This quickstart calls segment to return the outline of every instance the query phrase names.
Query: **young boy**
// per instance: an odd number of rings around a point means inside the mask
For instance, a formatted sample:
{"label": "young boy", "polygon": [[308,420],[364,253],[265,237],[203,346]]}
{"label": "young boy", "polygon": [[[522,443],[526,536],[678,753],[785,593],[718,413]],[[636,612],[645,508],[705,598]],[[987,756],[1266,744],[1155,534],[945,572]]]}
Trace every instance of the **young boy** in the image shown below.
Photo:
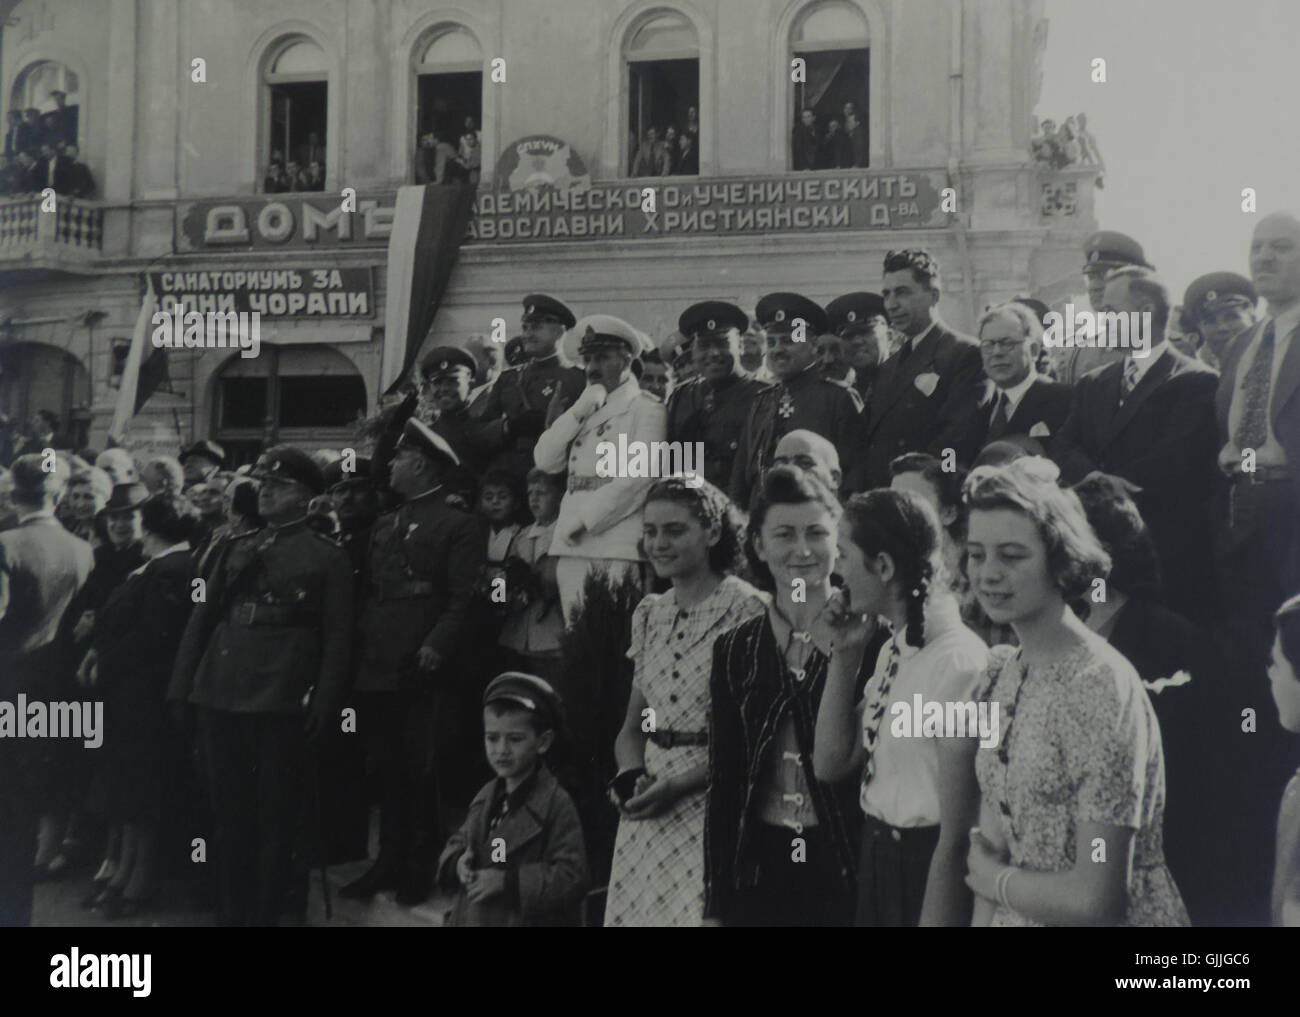
{"label": "young boy", "polygon": [[484,695],[484,742],[488,762],[497,775],[472,801],[464,825],[450,839],[439,860],[437,881],[445,890],[460,890],[446,924],[456,926],[572,925],[589,879],[581,824],[573,802],[545,765],[544,756],[553,744],[560,703],[549,683],[523,672],[503,672],[488,685]]}
{"label": "young boy", "polygon": [[[1275,926],[1300,927],[1300,769],[1286,787],[1279,810],[1275,867],[1271,902],[1272,922]],[[1279,711],[1280,722],[1285,729],[1300,734],[1300,675],[1296,672],[1300,664],[1300,595],[1282,604],[1275,617],[1277,631],[1272,649],[1272,659],[1269,669],[1273,697]]]}
{"label": "young boy", "polygon": [[514,543],[513,553],[532,568],[529,594],[513,604],[499,635],[499,644],[518,656],[506,666],[521,667],[549,681],[556,680],[560,662],[560,640],[563,633],[563,619],[555,583],[555,559],[548,556],[564,488],[564,476],[535,468],[527,474],[527,503],[535,522],[520,533]]}

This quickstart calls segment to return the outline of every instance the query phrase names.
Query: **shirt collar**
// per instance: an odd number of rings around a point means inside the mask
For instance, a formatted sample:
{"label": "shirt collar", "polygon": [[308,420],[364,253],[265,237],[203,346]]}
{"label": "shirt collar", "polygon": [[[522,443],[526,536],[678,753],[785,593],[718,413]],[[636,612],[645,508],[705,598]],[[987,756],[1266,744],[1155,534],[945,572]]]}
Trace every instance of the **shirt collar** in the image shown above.
{"label": "shirt collar", "polygon": [[51,520],[55,520],[55,509],[52,507],[36,510],[21,514],[18,517],[16,525],[22,525],[29,521],[47,518]]}
{"label": "shirt collar", "polygon": [[[1016,385],[1007,389],[997,389],[998,394],[1005,395],[1007,401],[1007,414],[1008,419],[1012,416],[1026,393],[1039,377],[1032,366],[1026,378]],[[995,404],[997,398],[995,395]]]}
{"label": "shirt collar", "polygon": [[157,558],[161,558],[174,553],[191,550],[191,546],[188,540],[184,540],[170,546],[153,557]]}
{"label": "shirt collar", "polygon": [[536,788],[543,763],[539,760],[532,773],[512,792],[507,792],[504,778],[498,777],[496,789],[494,793],[494,802],[498,810],[503,799],[506,803],[508,812],[516,812],[525,804]]}
{"label": "shirt collar", "polygon": [[1166,352],[1170,343],[1166,340],[1151,349],[1149,357],[1136,357],[1130,354],[1128,359],[1131,359],[1136,366],[1137,374],[1137,381],[1140,381],[1151,368]]}
{"label": "shirt collar", "polygon": [[[1273,318],[1275,331],[1275,343],[1281,341],[1300,325],[1300,303],[1281,314]],[[1260,332],[1262,336],[1262,327]]]}

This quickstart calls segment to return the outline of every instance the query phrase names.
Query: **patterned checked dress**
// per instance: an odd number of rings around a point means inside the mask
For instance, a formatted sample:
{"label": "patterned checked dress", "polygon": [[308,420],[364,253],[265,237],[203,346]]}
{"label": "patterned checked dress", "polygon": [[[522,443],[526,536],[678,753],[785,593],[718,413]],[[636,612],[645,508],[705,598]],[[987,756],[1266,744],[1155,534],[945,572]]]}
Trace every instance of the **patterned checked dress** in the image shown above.
{"label": "patterned checked dress", "polygon": [[[728,575],[710,596],[686,612],[678,609],[675,591],[645,596],[634,612],[628,658],[635,662],[634,684],[655,714],[656,729],[687,733],[708,731],[709,687],[713,643],[719,635],[764,612],[766,606],[752,585]],[[604,921],[605,926],[699,926],[704,910],[704,830],[706,791],[702,789],[676,801],[672,807],[656,817],[638,821],[622,820],[618,829]],[[644,766],[650,775],[664,779],[708,764],[708,746],[677,746],[666,749],[647,741]]]}

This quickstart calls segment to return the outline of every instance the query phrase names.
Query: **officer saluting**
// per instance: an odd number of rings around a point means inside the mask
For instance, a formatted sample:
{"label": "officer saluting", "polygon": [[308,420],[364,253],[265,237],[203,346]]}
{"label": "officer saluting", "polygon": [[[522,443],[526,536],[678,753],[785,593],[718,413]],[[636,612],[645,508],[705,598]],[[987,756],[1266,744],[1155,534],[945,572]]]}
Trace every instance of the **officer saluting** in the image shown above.
{"label": "officer saluting", "polygon": [[397,888],[399,904],[416,904],[428,897],[435,853],[441,844],[437,812],[439,795],[434,759],[434,723],[452,689],[446,687],[455,674],[435,675],[463,648],[469,628],[472,589],[486,555],[487,535],[481,519],[449,503],[446,478],[460,463],[448,441],[415,417],[406,422],[394,457],[389,485],[406,500],[397,510],[380,516],[372,530],[366,568],[367,590],[359,621],[360,652],[355,689],[359,730],[377,764],[381,782],[380,854],[372,869],[341,891],[347,897],[368,897],[382,889]]}
{"label": "officer saluting", "polygon": [[584,374],[580,368],[563,363],[557,353],[557,344],[577,322],[571,310],[560,301],[543,293],[525,296],[521,339],[525,363],[503,371],[477,410],[478,418],[484,422],[484,438],[498,455],[491,464],[523,477],[533,465],[533,448],[537,438],[557,416],[572,405],[585,386]]}
{"label": "officer saluting", "polygon": [[220,887],[218,922],[227,925],[276,925],[284,904],[297,828],[303,819],[308,740],[318,740],[337,723],[348,677],[353,619],[353,574],[346,552],[305,524],[309,500],[325,490],[321,469],[304,451],[284,444],[265,451],[253,471],[261,483],[257,507],[268,528],[223,542],[202,602],[191,616],[179,648],[168,699],[196,705],[201,763],[211,795],[216,835],[213,851]]}
{"label": "officer saluting", "polygon": [[704,451],[703,470],[706,480],[725,491],[730,482],[734,461],[751,404],[757,395],[768,386],[752,378],[740,365],[740,336],[749,326],[748,316],[733,304],[717,301],[704,301],[687,308],[679,318],[678,331],[688,342],[697,377],[678,386],[668,400],[668,441],[702,442]]}
{"label": "officer saluting", "polygon": [[471,415],[469,394],[476,366],[474,359],[467,351],[454,346],[440,346],[433,349],[426,355],[421,364],[422,385],[428,390],[437,415],[431,423],[432,429],[443,437],[457,455],[462,470],[474,478],[475,483],[485,468],[491,446],[486,439],[484,425]]}
{"label": "officer saluting", "polygon": [[844,475],[848,476],[858,455],[862,405],[858,394],[824,378],[819,371],[813,340],[829,329],[828,317],[819,305],[798,293],[781,292],[765,295],[756,306],[756,317],[766,336],[768,364],[777,383],[758,394],[753,403],[737,450],[730,483],[730,496],[741,508],[748,508],[751,491],[764,470],[770,466],[777,442],[789,431],[804,429],[813,431],[833,442],[839,454]]}

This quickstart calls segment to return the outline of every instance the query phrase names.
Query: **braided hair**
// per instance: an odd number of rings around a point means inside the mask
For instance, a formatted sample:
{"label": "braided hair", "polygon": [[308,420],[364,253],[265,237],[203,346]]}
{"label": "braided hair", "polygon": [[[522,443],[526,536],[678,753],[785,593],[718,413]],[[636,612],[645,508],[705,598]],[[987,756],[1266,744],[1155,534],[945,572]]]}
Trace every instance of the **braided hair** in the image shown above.
{"label": "braided hair", "polygon": [[924,611],[935,576],[937,556],[940,544],[940,525],[932,508],[918,495],[889,489],[879,489],[852,496],[845,505],[851,539],[869,559],[887,553],[895,565],[895,580],[902,589],[906,605],[907,642],[918,649],[924,645]]}

